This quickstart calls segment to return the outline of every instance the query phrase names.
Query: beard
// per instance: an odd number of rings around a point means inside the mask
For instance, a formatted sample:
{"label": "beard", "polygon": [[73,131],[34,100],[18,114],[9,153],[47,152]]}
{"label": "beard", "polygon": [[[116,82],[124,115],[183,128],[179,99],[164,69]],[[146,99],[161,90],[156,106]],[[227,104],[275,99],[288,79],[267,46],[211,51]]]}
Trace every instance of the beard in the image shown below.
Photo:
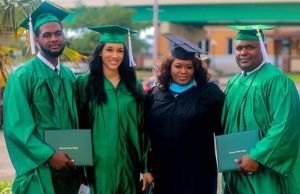
{"label": "beard", "polygon": [[39,46],[42,52],[46,55],[52,58],[56,58],[60,56],[62,53],[65,47],[65,44],[63,44],[60,50],[56,52],[53,52],[47,49],[41,45]]}

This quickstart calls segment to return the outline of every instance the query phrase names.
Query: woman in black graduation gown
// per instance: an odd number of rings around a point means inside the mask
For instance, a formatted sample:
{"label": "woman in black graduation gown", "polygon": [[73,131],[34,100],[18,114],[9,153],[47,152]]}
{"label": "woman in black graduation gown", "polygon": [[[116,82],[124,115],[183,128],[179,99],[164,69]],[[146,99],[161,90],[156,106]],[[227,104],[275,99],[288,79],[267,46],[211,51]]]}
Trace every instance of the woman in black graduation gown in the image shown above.
{"label": "woman in black graduation gown", "polygon": [[201,50],[186,40],[172,35],[165,35],[173,44],[171,55],[167,57],[162,61],[156,87],[149,91],[146,96],[146,114],[145,125],[151,137],[151,161],[155,182],[155,194],[215,194],[217,190],[217,170],[214,149],[214,140],[213,133],[219,134],[223,133],[221,126],[221,115],[224,98],[223,92],[214,84],[208,81],[209,77],[206,70],[202,68],[201,63],[197,56],[201,53]]}

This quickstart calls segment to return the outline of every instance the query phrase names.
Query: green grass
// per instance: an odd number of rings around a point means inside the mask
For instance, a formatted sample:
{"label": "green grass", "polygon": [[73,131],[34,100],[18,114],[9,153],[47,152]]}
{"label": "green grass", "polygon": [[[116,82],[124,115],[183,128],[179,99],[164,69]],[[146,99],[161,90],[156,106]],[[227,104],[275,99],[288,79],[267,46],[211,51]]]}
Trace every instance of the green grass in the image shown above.
{"label": "green grass", "polygon": [[300,83],[300,73],[290,73],[286,75],[291,78],[295,83]]}
{"label": "green grass", "polygon": [[4,182],[0,182],[0,194],[12,194],[12,190],[11,192],[12,186],[12,182],[10,181],[2,181]]}

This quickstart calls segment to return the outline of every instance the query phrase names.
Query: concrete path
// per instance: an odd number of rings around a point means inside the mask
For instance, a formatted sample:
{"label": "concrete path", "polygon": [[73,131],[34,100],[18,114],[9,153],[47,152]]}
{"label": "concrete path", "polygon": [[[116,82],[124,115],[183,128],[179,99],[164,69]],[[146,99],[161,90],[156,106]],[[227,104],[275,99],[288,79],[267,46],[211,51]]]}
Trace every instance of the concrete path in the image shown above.
{"label": "concrete path", "polygon": [[3,130],[0,130],[0,181],[7,180],[13,180],[15,175],[15,171],[11,163],[6,147],[5,141],[3,135]]}

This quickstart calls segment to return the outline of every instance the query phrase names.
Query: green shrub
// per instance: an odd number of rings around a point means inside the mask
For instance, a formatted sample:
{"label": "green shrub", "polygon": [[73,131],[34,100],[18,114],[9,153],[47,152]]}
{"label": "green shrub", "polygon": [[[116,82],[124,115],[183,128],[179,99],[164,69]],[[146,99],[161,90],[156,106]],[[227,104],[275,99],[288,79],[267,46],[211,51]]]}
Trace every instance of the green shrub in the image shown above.
{"label": "green shrub", "polygon": [[300,83],[300,73],[290,73],[288,74],[287,75],[296,83]]}
{"label": "green shrub", "polygon": [[2,181],[4,182],[0,182],[0,194],[12,194],[12,190],[11,192],[12,186],[12,182],[8,181]]}

